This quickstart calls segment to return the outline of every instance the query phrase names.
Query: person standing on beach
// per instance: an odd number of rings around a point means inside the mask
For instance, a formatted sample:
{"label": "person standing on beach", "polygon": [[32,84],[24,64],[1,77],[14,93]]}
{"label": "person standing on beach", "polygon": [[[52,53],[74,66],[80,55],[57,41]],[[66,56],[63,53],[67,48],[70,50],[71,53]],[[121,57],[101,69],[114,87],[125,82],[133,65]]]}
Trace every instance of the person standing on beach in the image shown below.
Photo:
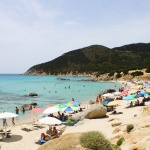
{"label": "person standing on beach", "polygon": [[3,127],[8,125],[7,124],[7,123],[5,118],[3,118]]}
{"label": "person standing on beach", "polygon": [[22,111],[24,114],[25,112],[25,110],[23,106]]}
{"label": "person standing on beach", "polygon": [[96,104],[100,103],[99,102],[99,97],[97,95],[96,100]]}
{"label": "person standing on beach", "polygon": [[19,114],[19,110],[16,106],[15,112],[16,110],[16,114]]}
{"label": "person standing on beach", "polygon": [[12,125],[15,125],[14,121],[14,117],[12,117]]}

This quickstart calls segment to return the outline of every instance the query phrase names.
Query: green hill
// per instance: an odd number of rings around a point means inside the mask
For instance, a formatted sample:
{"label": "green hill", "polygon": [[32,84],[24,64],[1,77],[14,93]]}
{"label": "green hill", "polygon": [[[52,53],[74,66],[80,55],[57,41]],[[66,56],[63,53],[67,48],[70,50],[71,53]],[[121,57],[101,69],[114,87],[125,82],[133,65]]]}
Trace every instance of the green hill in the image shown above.
{"label": "green hill", "polygon": [[74,74],[83,73],[88,73],[97,72],[97,76],[98,75],[106,73],[111,73],[124,71],[125,72],[129,70],[140,69],[149,68],[150,66],[150,43],[144,44],[146,43],[139,43],[135,44],[125,45],[124,46],[112,48],[112,49],[99,45],[94,45],[87,47],[71,51],[66,53],[55,59],[51,61],[36,65],[30,68],[25,74],[36,74],[41,75],[39,74],[50,75],[67,74],[71,72]]}

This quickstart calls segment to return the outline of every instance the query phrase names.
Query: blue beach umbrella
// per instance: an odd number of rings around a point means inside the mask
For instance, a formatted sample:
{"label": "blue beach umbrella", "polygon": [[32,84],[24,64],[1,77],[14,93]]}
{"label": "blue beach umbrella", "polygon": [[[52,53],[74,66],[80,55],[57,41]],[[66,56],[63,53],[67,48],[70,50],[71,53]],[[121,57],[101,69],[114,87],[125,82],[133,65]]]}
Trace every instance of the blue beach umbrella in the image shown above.
{"label": "blue beach umbrella", "polygon": [[104,101],[102,102],[107,101],[109,102],[114,100],[114,98],[107,98],[103,100]]}
{"label": "blue beach umbrella", "polygon": [[73,107],[69,106],[67,107],[62,109],[62,111],[67,112],[72,112],[79,109],[79,107]]}
{"label": "blue beach umbrella", "polygon": [[81,104],[80,103],[76,101],[76,102],[73,103],[73,106],[77,107]]}
{"label": "blue beach umbrella", "polygon": [[106,106],[109,102],[114,101],[114,98],[107,98],[103,100],[102,105]]}
{"label": "blue beach umbrella", "polygon": [[134,98],[144,97],[144,95],[142,94],[137,94]]}
{"label": "blue beach umbrella", "polygon": [[134,98],[130,96],[125,96],[127,97],[123,97],[123,100],[133,100]]}
{"label": "blue beach umbrella", "polygon": [[141,91],[137,94],[140,94],[145,95],[149,93],[145,91]]}

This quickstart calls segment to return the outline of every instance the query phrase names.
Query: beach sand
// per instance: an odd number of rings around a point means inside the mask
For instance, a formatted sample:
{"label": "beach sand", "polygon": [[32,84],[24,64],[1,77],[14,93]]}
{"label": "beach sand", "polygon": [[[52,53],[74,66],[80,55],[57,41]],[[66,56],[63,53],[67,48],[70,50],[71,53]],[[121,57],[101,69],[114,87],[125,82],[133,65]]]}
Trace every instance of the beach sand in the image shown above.
{"label": "beach sand", "polygon": [[[123,112],[123,114],[114,115],[110,115],[109,116],[110,112],[107,113],[107,117],[106,118],[94,119],[85,119],[77,124],[73,126],[68,126],[64,132],[63,134],[74,133],[78,132],[97,131],[101,131],[106,137],[106,138],[110,139],[119,134],[122,134],[124,129],[125,129],[127,124],[131,124],[131,123],[135,125],[142,123],[144,118],[140,116],[144,107],[140,106],[132,108],[124,108],[126,107],[128,102],[126,101],[121,101],[121,102],[117,108],[115,109],[119,112]],[[44,128],[36,130],[30,131],[29,132],[27,131],[21,130],[21,125],[16,125],[15,127],[11,127],[11,132],[12,134],[10,138],[3,138],[3,141],[0,141],[0,149],[5,150],[36,150],[41,146],[37,144],[35,144],[35,140],[36,141],[39,139],[42,132],[46,133],[46,131],[48,128],[48,126],[46,124]],[[122,130],[118,132],[114,134],[113,133],[113,129],[114,131],[115,127],[112,127],[112,123],[121,123],[120,127],[118,127]],[[89,107],[88,103],[86,101],[83,105],[83,107]],[[128,149],[128,146],[126,145],[125,144],[124,149]],[[150,102],[146,102],[146,106],[150,104]],[[111,119],[114,121],[109,121]],[[135,118],[138,117],[138,119]]]}

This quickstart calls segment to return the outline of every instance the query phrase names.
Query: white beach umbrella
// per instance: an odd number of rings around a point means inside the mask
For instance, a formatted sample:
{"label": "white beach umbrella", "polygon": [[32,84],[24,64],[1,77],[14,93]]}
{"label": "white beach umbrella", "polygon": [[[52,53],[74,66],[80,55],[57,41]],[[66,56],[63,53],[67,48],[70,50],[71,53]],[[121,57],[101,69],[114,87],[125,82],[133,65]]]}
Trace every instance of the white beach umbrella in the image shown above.
{"label": "white beach umbrella", "polygon": [[133,89],[129,91],[128,90],[128,94],[133,94],[137,92],[137,90]]}
{"label": "white beach umbrella", "polygon": [[0,113],[0,118],[6,118],[4,119],[9,118],[17,117],[19,115],[9,112],[2,112],[4,113]]}
{"label": "white beach umbrella", "polygon": [[53,117],[45,117],[39,120],[39,122],[43,124],[52,125],[59,124],[63,123],[61,121]]}
{"label": "white beach umbrella", "polygon": [[101,95],[104,97],[114,97],[114,94],[110,93],[106,93],[106,94]]}
{"label": "white beach umbrella", "polygon": [[115,95],[121,95],[121,92],[114,92],[116,93],[112,93]]}
{"label": "white beach umbrella", "polygon": [[46,114],[54,113],[59,111],[59,109],[54,107],[50,107],[50,108],[45,109],[43,113]]}

